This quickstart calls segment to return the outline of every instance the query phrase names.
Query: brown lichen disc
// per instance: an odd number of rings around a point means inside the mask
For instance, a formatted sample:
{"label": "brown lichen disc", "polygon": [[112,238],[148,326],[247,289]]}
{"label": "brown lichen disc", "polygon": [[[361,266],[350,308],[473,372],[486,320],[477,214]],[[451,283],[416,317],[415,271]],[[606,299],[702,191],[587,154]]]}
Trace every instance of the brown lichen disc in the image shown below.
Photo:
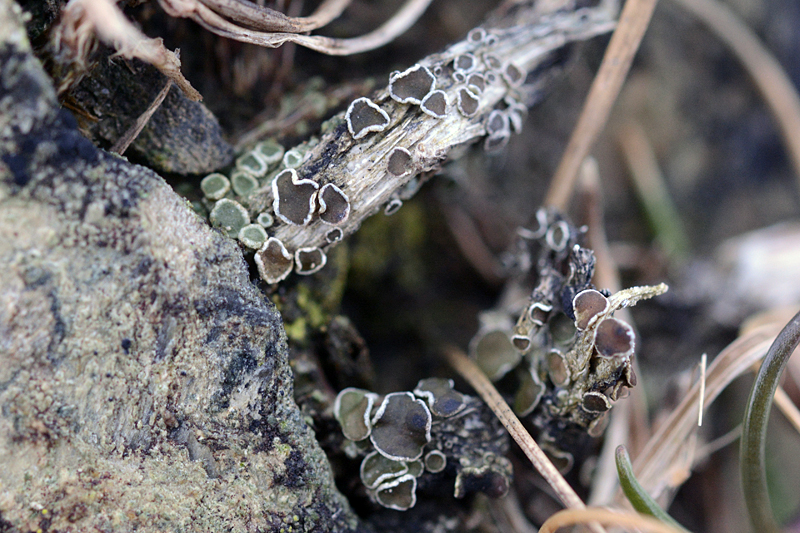
{"label": "brown lichen disc", "polygon": [[355,388],[348,388],[343,390],[338,394],[334,403],[334,416],[339,423],[346,438],[356,442],[366,439],[369,435],[371,428],[369,417],[376,395],[368,391]]}
{"label": "brown lichen disc", "polygon": [[286,169],[276,176],[272,184],[272,189],[274,197],[273,208],[276,216],[287,224],[303,226],[309,223],[313,216],[316,205],[316,194],[319,187],[314,181],[307,179],[299,179],[297,172],[293,169]]}
{"label": "brown lichen disc", "polygon": [[270,237],[255,255],[255,261],[257,265],[260,276],[264,281],[271,284],[276,283],[286,278],[291,271],[294,263],[292,255],[287,250],[281,241],[274,237]]}
{"label": "brown lichen disc", "polygon": [[466,407],[466,397],[459,392],[453,389],[454,384],[452,380],[441,378],[427,378],[419,381],[413,392],[416,395],[427,400],[428,405],[433,415],[444,418],[451,417],[458,413]]}
{"label": "brown lichen disc", "polygon": [[594,413],[601,413],[607,411],[611,408],[611,404],[608,398],[604,394],[597,392],[591,391],[586,393],[585,393],[582,399],[582,406],[586,411]]}
{"label": "brown lichen disc", "polygon": [[632,354],[634,350],[635,340],[634,332],[630,325],[623,321],[613,318],[606,318],[600,322],[595,331],[594,344],[597,351],[601,356],[609,357],[614,356],[623,357]]}
{"label": "brown lichen disc", "polygon": [[367,488],[372,489],[376,488],[377,486],[390,480],[405,475],[409,469],[406,463],[389,459],[385,457],[378,452],[374,451],[367,455],[362,462],[360,468],[360,477],[362,482]]}
{"label": "brown lichen disc", "polygon": [[390,77],[389,88],[390,96],[395,100],[401,103],[405,103],[420,104],[427,94],[434,90],[435,78],[427,67],[420,65],[416,65],[401,73],[395,73]]}
{"label": "brown lichen disc", "polygon": [[487,134],[491,136],[499,134],[502,132],[510,131],[508,116],[503,111],[497,110],[493,110],[489,115],[486,121],[486,128]]}
{"label": "brown lichen disc", "polygon": [[387,167],[388,172],[394,176],[398,177],[402,177],[409,174],[413,170],[413,165],[411,153],[406,148],[397,147],[393,149],[388,158]]}
{"label": "brown lichen disc", "polygon": [[354,139],[359,139],[365,136],[369,133],[383,131],[389,123],[389,117],[386,112],[368,98],[362,97],[353,101],[348,108],[345,117],[348,129]]}
{"label": "brown lichen disc", "polygon": [[418,459],[422,456],[423,447],[430,441],[430,431],[432,420],[431,414],[425,402],[415,398],[411,392],[398,392],[387,395],[376,413],[372,421],[373,428],[370,439],[376,449],[387,458],[395,460],[412,461]]}
{"label": "brown lichen disc", "polygon": [[348,197],[340,188],[330,183],[323,186],[318,195],[320,207],[320,218],[325,224],[336,225],[341,224],[346,221],[350,213],[350,203]]}
{"label": "brown lichen disc", "polygon": [[416,478],[408,474],[399,478],[391,480],[379,486],[376,490],[375,497],[379,504],[383,506],[391,509],[403,511],[413,507],[416,502],[416,497],[415,493],[416,487]]}
{"label": "brown lichen disc", "polygon": [[575,317],[575,325],[579,331],[583,331],[590,327],[594,318],[599,314],[605,312],[609,306],[607,298],[598,291],[593,289],[587,289],[577,294],[573,300],[573,306]]}
{"label": "brown lichen disc", "polygon": [[461,88],[458,92],[458,109],[465,117],[472,117],[477,113],[480,102],[478,96],[467,88]]}
{"label": "brown lichen disc", "polygon": [[325,266],[327,259],[326,255],[320,248],[314,247],[310,247],[308,248],[300,248],[295,253],[295,261],[296,265],[295,270],[297,274],[304,275],[309,275],[315,273]]}
{"label": "brown lichen disc", "polygon": [[421,102],[421,109],[427,114],[435,118],[443,118],[446,116],[448,105],[448,100],[445,92],[440,90],[436,90],[429,93]]}

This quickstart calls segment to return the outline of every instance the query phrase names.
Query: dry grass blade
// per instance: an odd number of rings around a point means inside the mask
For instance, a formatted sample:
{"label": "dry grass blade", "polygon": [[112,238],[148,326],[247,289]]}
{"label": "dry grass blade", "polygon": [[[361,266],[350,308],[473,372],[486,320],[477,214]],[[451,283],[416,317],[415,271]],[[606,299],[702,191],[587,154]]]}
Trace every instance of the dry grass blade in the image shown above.
{"label": "dry grass blade", "polygon": [[145,112],[138,117],[134,125],[125,132],[110,149],[109,151],[122,155],[141,132],[155,112],[167,96],[172,85],[172,81],[168,81]]}
{"label": "dry grass blade", "polygon": [[750,75],[771,111],[774,118],[777,122],[800,185],[800,98],[795,87],[779,63],[751,30],[737,18],[730,8],[716,0],[676,0],[680,5],[693,14],[710,28],[726,45],[730,47]]}
{"label": "dry grass blade", "polygon": [[[657,499],[675,487],[675,480],[680,472],[688,469],[689,465],[683,463],[680,459],[685,452],[685,443],[692,432],[696,430],[697,412],[700,395],[701,384],[697,382],[688,392],[682,401],[661,425],[637,458],[634,465],[637,479],[649,494]],[[722,351],[709,366],[707,370],[705,404],[707,408],[727,385],[737,377],[748,371],[751,365],[762,358],[785,321],[776,321],[758,325],[741,336]]]}
{"label": "dry grass blade", "polygon": [[160,38],[153,39],[146,36],[129,21],[115,4],[109,0],[71,0],[62,12],[62,20],[59,25],[60,41],[76,50],[86,49],[84,43],[94,35],[107,44],[115,48],[118,54],[126,58],[137,58],[154,66],[177,85],[191,100],[198,101],[202,99],[200,93],[196,91],[180,72],[180,61],[177,55],[166,48]]}
{"label": "dry grass blade", "polygon": [[551,516],[539,529],[539,533],[552,533],[565,526],[598,522],[621,527],[634,528],[641,531],[649,531],[659,533],[685,533],[655,519],[638,514],[627,512],[614,511],[603,508],[588,508],[584,509],[569,509],[561,511]]}
{"label": "dry grass blade", "polygon": [[265,32],[277,32],[300,33],[311,31],[326,25],[339,16],[346,7],[350,4],[352,0],[327,0],[321,4],[314,13],[307,17],[290,17],[278,11],[259,5],[248,0],[199,0],[205,5],[212,10],[252,29]]}
{"label": "dry grass blade", "polygon": [[445,355],[453,368],[469,383],[492,410],[537,470],[553,489],[565,506],[574,509],[585,509],[585,505],[530,435],[505,401],[489,380],[473,362],[460,350],[451,346],[444,348]]}
{"label": "dry grass blade", "polygon": [[775,403],[794,428],[800,433],[800,412],[791,399],[781,386],[775,391],[774,401]]}
{"label": "dry grass blade", "polygon": [[573,189],[580,166],[588,154],[598,135],[605,125],[614,102],[626,77],[634,56],[651,19],[657,0],[628,0],[621,12],[617,28],[613,34],[597,74],[594,79],[580,116],[554,176],[544,202],[545,205],[565,210]]}
{"label": "dry grass blade", "polygon": [[230,22],[208,6],[196,0],[160,0],[162,7],[172,16],[190,18],[208,30],[221,36],[239,41],[272,48],[278,47],[286,43],[294,43],[330,55],[349,55],[369,51],[389,43],[410,28],[419,18],[432,0],[408,0],[392,18],[375,30],[359,37],[343,39],[312,35],[305,35],[288,32],[273,32],[252,30]]}
{"label": "dry grass blade", "polygon": [[671,198],[651,144],[644,129],[636,121],[631,121],[622,128],[619,137],[620,146],[630,171],[630,175],[654,232],[658,242],[671,259],[679,261],[687,259],[689,248],[689,240],[683,227],[679,213]]}
{"label": "dry grass blade", "polygon": [[[626,401],[618,403],[610,413],[610,421],[605,433],[604,445],[599,455],[588,501],[592,505],[600,505],[610,502],[618,481],[613,449],[622,442],[635,451],[649,438],[649,426],[647,418],[647,400],[643,387],[637,386],[632,389],[629,397]],[[604,228],[602,193],[598,166],[594,158],[588,156],[581,167],[580,184],[580,211],[583,215],[582,222],[588,227],[587,240],[596,257],[595,273],[593,279],[595,285],[617,293],[622,288],[618,269],[609,248]],[[618,315],[630,324],[635,324],[627,308],[618,311]],[[636,359],[633,360],[635,372],[640,373]]]}

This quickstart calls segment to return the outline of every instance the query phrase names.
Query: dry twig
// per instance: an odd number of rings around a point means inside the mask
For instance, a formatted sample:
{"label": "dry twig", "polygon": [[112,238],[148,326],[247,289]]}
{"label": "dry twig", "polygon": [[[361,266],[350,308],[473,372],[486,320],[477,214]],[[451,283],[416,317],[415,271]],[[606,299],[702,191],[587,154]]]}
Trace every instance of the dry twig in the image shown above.
{"label": "dry twig", "polygon": [[[406,31],[418,20],[432,0],[408,0],[398,12],[385,23],[375,30],[359,37],[344,39],[302,34],[309,29],[297,29],[308,25],[289,22],[300,20],[287,17],[278,20],[273,11],[268,20],[264,18],[260,19],[260,23],[253,23],[253,17],[264,11],[233,9],[231,5],[241,3],[236,0],[218,0],[201,2],[200,0],[160,0],[161,5],[167,13],[174,17],[190,18],[208,30],[221,36],[243,42],[274,48],[290,42],[330,55],[349,55],[369,51],[388,43]],[[277,27],[294,28],[279,30],[260,30],[259,26],[268,28]],[[222,15],[228,15],[235,23],[227,19]],[[316,22],[323,20],[317,17]],[[256,27],[252,29],[245,26]]]}

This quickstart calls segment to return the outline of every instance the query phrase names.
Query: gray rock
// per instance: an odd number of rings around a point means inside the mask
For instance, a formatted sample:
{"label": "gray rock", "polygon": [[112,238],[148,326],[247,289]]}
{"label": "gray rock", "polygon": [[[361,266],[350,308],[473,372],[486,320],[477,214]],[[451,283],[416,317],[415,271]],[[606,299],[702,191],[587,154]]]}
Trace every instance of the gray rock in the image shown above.
{"label": "gray rock", "polygon": [[71,115],[58,109],[53,87],[30,51],[16,3],[0,0],[0,457],[0,531],[58,530],[63,531],[348,531],[361,528],[344,498],[335,490],[328,463],[292,399],[292,381],[281,318],[267,298],[250,282],[248,269],[236,244],[208,227],[155,173],[99,150],[78,133]]}

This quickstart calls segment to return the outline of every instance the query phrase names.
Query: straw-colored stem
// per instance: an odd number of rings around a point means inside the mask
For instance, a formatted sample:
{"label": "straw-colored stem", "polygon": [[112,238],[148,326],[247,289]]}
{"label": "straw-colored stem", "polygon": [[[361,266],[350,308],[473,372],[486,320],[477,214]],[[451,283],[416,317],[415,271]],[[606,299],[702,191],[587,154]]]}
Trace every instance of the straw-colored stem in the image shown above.
{"label": "straw-colored stem", "polygon": [[571,196],[579,169],[606,123],[642,38],[649,24],[657,0],[628,0],[621,13],[617,27],[611,39],[597,74],[594,79],[580,116],[554,176],[543,204],[564,211]]}
{"label": "straw-colored stem", "polygon": [[569,509],[563,510],[551,516],[539,529],[539,533],[553,533],[562,527],[578,524],[596,522],[600,522],[605,524],[630,528],[636,528],[642,531],[648,531],[656,533],[684,533],[684,530],[678,530],[651,517],[601,508],[588,508],[584,509]]}
{"label": "straw-colored stem", "polygon": [[492,410],[532,463],[535,468],[551,486],[562,502],[566,507],[580,509],[585,508],[584,504],[531,436],[493,385],[472,360],[456,347],[449,346],[444,348],[444,353],[452,367],[470,384]]}

